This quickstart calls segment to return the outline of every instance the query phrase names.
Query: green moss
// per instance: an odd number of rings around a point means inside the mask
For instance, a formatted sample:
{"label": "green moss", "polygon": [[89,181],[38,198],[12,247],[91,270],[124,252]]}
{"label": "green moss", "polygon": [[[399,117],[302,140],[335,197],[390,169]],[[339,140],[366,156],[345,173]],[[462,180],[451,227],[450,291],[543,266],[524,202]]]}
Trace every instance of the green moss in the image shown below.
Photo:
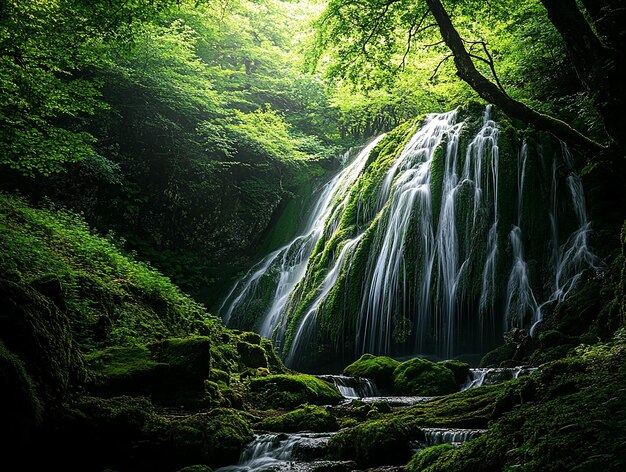
{"label": "green moss", "polygon": [[263,338],[261,341],[261,346],[265,352],[265,356],[268,365],[268,369],[273,373],[277,374],[282,373],[286,373],[288,369],[284,365],[281,359],[277,355],[274,349],[272,342],[268,339]]}
{"label": "green moss", "polygon": [[219,408],[205,414],[201,414],[180,420],[173,421],[163,426],[158,431],[159,435],[167,432],[172,442],[172,448],[176,450],[176,455],[181,461],[203,463],[216,467],[236,463],[245,445],[254,438],[248,421],[241,413],[231,409]]}
{"label": "green moss", "polygon": [[458,384],[452,371],[443,365],[419,358],[414,358],[400,364],[394,371],[394,389],[402,394],[427,396],[442,395],[454,392],[458,389]]}
{"label": "green moss", "polygon": [[266,418],[256,425],[257,428],[263,430],[288,433],[302,431],[322,432],[335,431],[340,428],[334,416],[326,409],[311,405],[306,405],[297,409],[276,417]]}
{"label": "green moss", "polygon": [[389,388],[393,386],[394,380],[394,371],[401,363],[386,356],[375,356],[371,354],[364,354],[356,361],[345,368],[344,375],[364,377],[372,379],[381,388]]}
{"label": "green moss", "polygon": [[406,472],[421,472],[438,461],[443,456],[451,451],[455,450],[454,446],[448,443],[429,447],[416,453],[405,468]]}
{"label": "green moss", "polygon": [[450,360],[439,363],[448,369],[452,371],[457,385],[463,384],[467,379],[469,372],[470,367],[469,364],[462,362],[458,360]]}
{"label": "green moss", "polygon": [[221,396],[218,389],[213,388],[206,390],[205,380],[209,377],[211,362],[211,339],[199,336],[193,336],[188,338],[174,338],[143,346],[127,347],[114,347],[93,353],[87,357],[90,366],[95,375],[91,390],[95,393],[105,396],[129,395],[149,395],[157,402],[165,404],[195,406],[219,401]]}
{"label": "green moss", "polygon": [[64,457],[69,468],[73,470],[93,469],[95,464],[101,470],[109,468],[116,470],[177,470],[182,467],[197,464],[217,467],[236,462],[244,447],[253,437],[248,420],[244,414],[231,409],[217,408],[205,413],[190,415],[178,415],[168,418],[158,415],[150,401],[144,398],[118,397],[108,399],[83,397],[73,403],[64,416],[57,434],[49,439],[50,443],[45,445],[52,453]]}
{"label": "green moss", "polygon": [[18,283],[0,278],[0,341],[4,343],[6,349],[19,358],[36,388],[38,397],[46,410],[54,410],[60,408],[62,402],[66,400],[72,386],[83,382],[85,374],[82,357],[73,339],[70,319],[63,302],[63,289],[57,278],[38,285],[47,295],[35,289],[32,285],[21,282]]}
{"label": "green moss", "polygon": [[512,359],[516,351],[516,347],[512,344],[506,343],[494,349],[483,356],[479,364],[480,367],[499,367],[501,363]]}
{"label": "green moss", "polygon": [[414,423],[399,422],[395,417],[386,417],[379,419],[371,420],[349,429],[332,437],[329,442],[329,447],[342,459],[352,459],[362,466],[402,464],[407,462],[411,452],[410,442],[420,437],[420,432]]}
{"label": "green moss", "polygon": [[241,361],[245,366],[253,368],[258,368],[260,367],[267,368],[267,361],[265,356],[265,352],[261,346],[257,344],[251,344],[244,341],[237,342],[237,351],[241,357]]}
{"label": "green moss", "polygon": [[294,407],[305,403],[309,403],[318,405],[335,404],[344,399],[336,387],[313,376],[304,374],[292,375],[280,374],[251,379],[249,387],[252,403],[261,408],[285,408]]}
{"label": "green moss", "polygon": [[624,341],[617,340],[611,345],[602,345],[579,352],[577,358],[559,360],[542,369],[535,375],[509,383],[509,387],[500,400],[500,404],[512,401],[522,404],[498,417],[490,426],[486,434],[443,456],[428,468],[427,472],[484,472],[496,470],[517,470],[522,463],[524,472],[554,472],[566,470],[621,470],[626,462],[623,446],[626,436],[626,414],[622,406],[626,400],[623,384],[626,380]]}

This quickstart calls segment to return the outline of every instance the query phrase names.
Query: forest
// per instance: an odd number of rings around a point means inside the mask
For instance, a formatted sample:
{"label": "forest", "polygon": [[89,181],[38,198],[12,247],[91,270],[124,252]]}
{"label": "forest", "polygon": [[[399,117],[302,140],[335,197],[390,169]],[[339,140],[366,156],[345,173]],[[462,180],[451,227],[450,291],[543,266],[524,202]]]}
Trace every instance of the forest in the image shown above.
{"label": "forest", "polygon": [[0,469],[142,472],[352,472],[575,472],[621,471],[626,469],[626,186],[626,7],[619,0],[0,0]]}

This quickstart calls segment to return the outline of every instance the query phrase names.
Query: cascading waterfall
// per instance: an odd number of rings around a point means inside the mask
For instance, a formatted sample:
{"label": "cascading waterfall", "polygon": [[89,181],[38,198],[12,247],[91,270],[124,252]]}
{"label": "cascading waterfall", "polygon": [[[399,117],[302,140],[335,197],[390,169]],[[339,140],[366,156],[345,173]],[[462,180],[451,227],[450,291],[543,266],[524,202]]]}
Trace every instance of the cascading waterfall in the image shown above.
{"label": "cascading waterfall", "polygon": [[[419,297],[423,302],[422,311],[427,313],[430,307],[429,298],[431,287],[431,279],[430,275],[434,258],[433,229],[431,212],[430,167],[434,152],[446,134],[453,130],[458,133],[460,125],[453,125],[456,118],[456,110],[442,115],[431,115],[424,126],[416,133],[387,173],[380,192],[379,203],[389,198],[386,227],[378,238],[367,264],[363,301],[358,320],[359,331],[357,341],[364,352],[386,352],[390,349],[392,316],[398,305],[404,305],[409,291],[403,282],[406,280],[406,267],[404,257],[404,249],[409,229],[412,225],[417,224],[417,232],[422,235],[421,257],[425,264],[423,283]],[[418,210],[418,222],[412,220],[414,209]]]}
{"label": "cascading waterfall", "polygon": [[[429,354],[447,358],[462,353],[480,353],[500,342],[502,332],[514,326],[533,327],[541,320],[544,304],[563,300],[595,260],[588,243],[590,228],[581,181],[573,171],[572,156],[563,144],[561,156],[553,156],[551,182],[535,169],[540,146],[523,141],[518,148],[509,131],[501,145],[501,129],[493,118],[492,106],[487,106],[480,121],[462,120],[460,111],[428,115],[396,155],[370,165],[367,157],[382,138],[373,141],[323,189],[302,234],[258,263],[233,289],[221,308],[225,321],[231,323],[249,308],[264,314],[256,326],[263,336],[273,336],[289,366],[299,365],[317,342],[332,356],[333,349],[352,350],[351,357],[366,352],[377,354]],[[549,215],[543,234],[550,234],[550,246],[527,242],[541,215]],[[565,169],[568,175],[561,179],[557,170]],[[573,228],[569,235],[558,226]],[[532,200],[524,200],[532,186]],[[534,186],[526,185],[530,177]]]}
{"label": "cascading waterfall", "polygon": [[304,231],[286,245],[268,255],[239,280],[231,290],[219,310],[226,325],[230,325],[234,315],[240,317],[249,309],[258,309],[255,303],[264,298],[261,288],[262,283],[269,285],[270,296],[266,298],[265,306],[261,306],[264,314],[259,318],[262,323],[256,327],[261,336],[271,337],[274,330],[278,325],[293,289],[304,277],[309,257],[315,246],[324,234],[327,220],[331,219],[334,226],[345,205],[347,196],[352,186],[361,173],[371,151],[385,135],[376,138],[359,153],[354,160],[329,182],[324,186],[310,214]]}
{"label": "cascading waterfall", "polygon": [[377,397],[379,394],[377,387],[373,380],[367,378],[346,376],[344,375],[320,375],[319,378],[327,381],[333,383],[344,397],[349,399],[373,397]]}
{"label": "cascading waterfall", "polygon": [[361,234],[355,238],[346,241],[338,256],[334,261],[332,266],[321,284],[317,290],[319,293],[302,319],[297,329],[289,351],[285,360],[288,365],[292,365],[301,347],[307,345],[313,333],[315,318],[318,312],[323,306],[323,304],[331,290],[333,289],[338,278],[347,261],[351,261],[351,255],[364,234]]}
{"label": "cascading waterfall", "polygon": [[486,432],[486,430],[474,429],[455,429],[433,428],[424,428],[423,430],[425,437],[425,446],[428,447],[447,443],[457,446],[476,438]]}

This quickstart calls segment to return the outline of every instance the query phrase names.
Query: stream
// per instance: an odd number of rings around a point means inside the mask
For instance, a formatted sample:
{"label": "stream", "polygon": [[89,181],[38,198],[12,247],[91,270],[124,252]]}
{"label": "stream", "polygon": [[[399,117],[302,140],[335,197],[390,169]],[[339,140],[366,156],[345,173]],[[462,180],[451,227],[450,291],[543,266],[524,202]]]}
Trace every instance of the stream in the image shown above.
{"label": "stream", "polygon": [[[304,431],[295,433],[276,433],[258,432],[242,453],[238,464],[219,468],[216,472],[312,471],[330,470],[337,472],[355,470],[358,466],[353,462],[344,462],[333,460],[329,456],[326,448],[328,441],[335,433],[313,433]],[[400,409],[436,399],[437,397],[411,396],[383,396],[371,379],[341,375],[319,375],[318,377],[335,385],[344,397],[346,406],[356,399],[365,402],[385,402],[395,409]],[[415,443],[415,450],[446,443],[458,446],[483,434],[487,430],[452,428],[422,428],[426,439]],[[537,369],[516,367],[517,368],[471,368],[466,381],[459,389],[463,390],[498,383],[531,373]]]}

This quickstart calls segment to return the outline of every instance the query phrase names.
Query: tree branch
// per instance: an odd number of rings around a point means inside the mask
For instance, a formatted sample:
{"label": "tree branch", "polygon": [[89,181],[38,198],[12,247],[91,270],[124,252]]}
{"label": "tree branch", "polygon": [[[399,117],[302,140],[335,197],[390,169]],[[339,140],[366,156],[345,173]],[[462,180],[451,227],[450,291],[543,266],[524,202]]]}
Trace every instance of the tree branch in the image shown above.
{"label": "tree branch", "polygon": [[489,80],[478,71],[472,60],[472,56],[466,49],[463,41],[458,32],[453,25],[451,19],[440,0],[425,0],[436,21],[443,39],[452,52],[458,76],[467,83],[485,100],[496,105],[509,116],[523,120],[533,125],[537,128],[551,133],[573,147],[586,150],[590,149],[596,151],[603,148],[603,146],[569,126],[568,124],[556,118],[537,112],[526,105],[513,99],[502,91],[500,87]]}

